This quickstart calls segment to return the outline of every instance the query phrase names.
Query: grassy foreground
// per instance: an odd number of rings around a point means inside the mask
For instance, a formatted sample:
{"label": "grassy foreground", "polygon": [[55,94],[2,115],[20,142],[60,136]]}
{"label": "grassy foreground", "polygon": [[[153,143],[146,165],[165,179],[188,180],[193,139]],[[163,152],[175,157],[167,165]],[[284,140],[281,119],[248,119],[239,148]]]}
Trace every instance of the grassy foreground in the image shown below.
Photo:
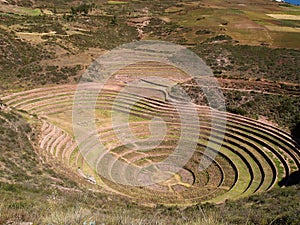
{"label": "grassy foreground", "polygon": [[21,185],[8,185],[1,183],[1,190],[0,217],[0,224],[9,224],[9,222],[32,222],[36,224],[94,224],[125,224],[217,224],[298,224],[300,219],[299,214],[299,195],[300,187],[296,186],[274,190],[259,195],[255,195],[238,201],[229,201],[220,205],[199,205],[183,209],[174,207],[170,208],[159,206],[155,208],[150,208],[131,203],[124,199],[103,194],[92,193],[88,191],[76,192],[60,191],[54,188],[46,189],[28,189]]}

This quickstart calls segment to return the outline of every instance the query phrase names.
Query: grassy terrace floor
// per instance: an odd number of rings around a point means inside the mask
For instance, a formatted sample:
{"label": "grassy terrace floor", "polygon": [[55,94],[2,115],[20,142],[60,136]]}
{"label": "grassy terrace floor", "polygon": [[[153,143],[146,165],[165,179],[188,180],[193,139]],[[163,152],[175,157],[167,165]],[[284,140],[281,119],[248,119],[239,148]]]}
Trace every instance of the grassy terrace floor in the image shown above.
{"label": "grassy terrace floor", "polygon": [[[6,103],[14,107],[43,117],[46,125],[42,130],[40,146],[45,151],[44,155],[56,157],[75,171],[79,167],[82,172],[93,176],[97,184],[92,188],[119,194],[147,204],[184,205],[195,204],[201,202],[222,202],[228,199],[234,199],[244,197],[257,192],[262,192],[274,188],[280,180],[299,169],[299,153],[292,139],[280,129],[240,116],[234,116],[230,114],[226,114],[227,119],[225,135],[222,139],[223,126],[225,125],[223,118],[224,113],[218,112],[211,118],[211,109],[207,107],[197,107],[200,118],[200,135],[197,141],[199,146],[190,161],[186,166],[186,172],[180,173],[170,180],[168,184],[162,183],[146,188],[129,187],[115,184],[97,174],[95,168],[91,168],[76,146],[72,133],[70,115],[72,108],[72,102],[75,86],[69,85],[69,91],[63,91],[65,87],[38,89],[9,96],[3,98]],[[180,122],[178,114],[171,104],[162,99],[150,98],[136,101],[140,97],[126,93],[120,96],[117,91],[108,87],[98,99],[96,106],[96,122],[101,141],[111,152],[115,158],[116,163],[118,159],[140,166],[150,165],[167,158],[177,144],[177,139],[180,135]],[[147,127],[152,117],[162,115],[167,124],[167,134],[161,144],[156,148],[145,151],[135,147],[132,149],[119,142],[111,126],[111,116],[112,104],[119,115],[131,114],[130,126],[131,132],[141,139],[132,146],[142,146],[153,145],[147,139],[150,134]],[[198,171],[197,164],[203,157],[210,157],[205,150],[207,142],[211,142],[210,151],[218,151],[218,145],[222,146],[217,157],[212,165],[205,173]],[[88,135],[80,145],[85,149],[93,149],[94,143]],[[122,125],[117,127],[120,133],[126,133],[126,125]],[[190,134],[195,133],[194,125],[190,124]],[[211,120],[218,121],[218,125],[212,128]],[[191,113],[182,106],[182,110],[187,116]],[[114,171],[115,164],[110,165],[110,172]],[[183,183],[186,179],[193,183]],[[127,105],[135,106],[130,109]],[[83,154],[89,154],[88,150]],[[114,100],[118,97],[118,101]]]}

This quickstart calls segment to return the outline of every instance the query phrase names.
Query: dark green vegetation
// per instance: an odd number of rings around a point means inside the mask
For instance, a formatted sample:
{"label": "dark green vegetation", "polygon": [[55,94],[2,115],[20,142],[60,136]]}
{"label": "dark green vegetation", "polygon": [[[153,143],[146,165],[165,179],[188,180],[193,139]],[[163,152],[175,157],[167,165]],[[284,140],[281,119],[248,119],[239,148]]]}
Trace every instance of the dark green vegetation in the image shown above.
{"label": "dark green vegetation", "polygon": [[225,91],[224,95],[227,100],[227,110],[231,112],[258,119],[259,115],[267,117],[281,126],[293,129],[300,120],[300,101],[299,96],[292,97],[276,95],[265,94],[255,93],[246,93],[235,91]]}
{"label": "dark green vegetation", "polygon": [[[299,97],[300,85],[300,75],[299,71],[300,59],[300,51],[292,49],[274,49],[266,47],[242,45],[226,44],[202,44],[191,49],[201,56],[212,69],[216,77],[218,77],[226,100],[227,111],[258,119],[261,116],[265,116],[279,125],[288,129],[292,129],[300,120],[300,102]],[[195,87],[189,90],[191,96],[201,103],[201,100],[197,97],[197,93],[201,92],[201,89]]]}
{"label": "dark green vegetation", "polygon": [[[299,114],[300,116],[300,104],[299,95],[292,96],[286,95],[281,95],[277,93],[272,94],[268,93],[263,93],[263,91],[248,91],[238,90],[223,90],[223,94],[226,100],[226,107],[227,111],[256,119],[258,119],[262,116],[274,122],[280,126],[288,130],[292,130],[300,120]],[[207,104],[203,101],[201,94],[199,98],[197,94],[202,91],[196,87],[191,91],[189,91],[191,96],[195,98],[195,102]]]}
{"label": "dark green vegetation", "polygon": [[[233,79],[242,79],[247,80],[251,79],[271,81],[277,83],[286,82],[296,84],[300,84],[300,75],[299,71],[300,59],[300,51],[291,49],[275,49],[262,46],[236,45],[228,44],[205,44],[197,46],[192,50],[205,59],[209,66],[213,69],[214,73],[217,77]],[[299,86],[297,86],[295,91],[299,91]]]}

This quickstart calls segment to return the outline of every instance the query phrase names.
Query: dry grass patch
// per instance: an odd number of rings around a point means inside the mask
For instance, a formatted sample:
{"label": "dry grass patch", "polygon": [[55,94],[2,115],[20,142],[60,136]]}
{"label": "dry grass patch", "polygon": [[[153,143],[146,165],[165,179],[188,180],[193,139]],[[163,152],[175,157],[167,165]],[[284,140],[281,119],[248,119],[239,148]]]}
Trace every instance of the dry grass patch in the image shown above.
{"label": "dry grass patch", "polygon": [[270,25],[266,25],[266,28],[271,31],[282,32],[289,32],[298,33],[300,32],[300,28],[296,28],[283,26]]}
{"label": "dry grass patch", "polygon": [[276,19],[285,20],[300,20],[300,15],[296,15],[280,14],[266,14],[266,15]]}
{"label": "dry grass patch", "polygon": [[16,35],[22,39],[35,44],[38,44],[46,41],[46,39],[43,39],[43,36],[52,36],[56,34],[55,30],[50,32],[45,33],[29,32],[16,32]]}

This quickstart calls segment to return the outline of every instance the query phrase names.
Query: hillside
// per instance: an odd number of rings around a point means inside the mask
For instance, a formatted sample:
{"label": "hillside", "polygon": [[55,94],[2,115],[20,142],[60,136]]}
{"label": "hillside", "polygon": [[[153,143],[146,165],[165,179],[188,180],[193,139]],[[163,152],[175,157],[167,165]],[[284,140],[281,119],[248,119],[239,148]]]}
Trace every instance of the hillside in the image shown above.
{"label": "hillside", "polygon": [[[26,221],[35,224],[299,224],[300,144],[299,128],[300,118],[300,7],[278,2],[261,0],[202,1],[177,0],[165,1],[131,0],[117,1],[95,0],[91,1],[51,0],[0,0],[0,152],[0,224],[21,224]],[[212,86],[204,76],[194,77],[183,70],[191,54],[197,54],[210,69],[216,83]],[[178,67],[163,61],[147,60],[141,61],[130,52],[133,45],[142,52],[141,56],[154,54],[164,59],[183,47],[190,52]],[[107,68],[97,63],[104,58],[109,68],[127,61],[131,63],[117,70],[100,86],[93,74]],[[174,152],[183,157],[190,156],[186,162],[175,164],[163,164]],[[214,101],[222,101],[226,109],[214,108]],[[101,152],[97,143],[100,139],[106,153]],[[209,166],[202,171],[205,162],[210,162]],[[100,96],[93,98],[99,87]],[[149,42],[152,40],[167,42]]]}

